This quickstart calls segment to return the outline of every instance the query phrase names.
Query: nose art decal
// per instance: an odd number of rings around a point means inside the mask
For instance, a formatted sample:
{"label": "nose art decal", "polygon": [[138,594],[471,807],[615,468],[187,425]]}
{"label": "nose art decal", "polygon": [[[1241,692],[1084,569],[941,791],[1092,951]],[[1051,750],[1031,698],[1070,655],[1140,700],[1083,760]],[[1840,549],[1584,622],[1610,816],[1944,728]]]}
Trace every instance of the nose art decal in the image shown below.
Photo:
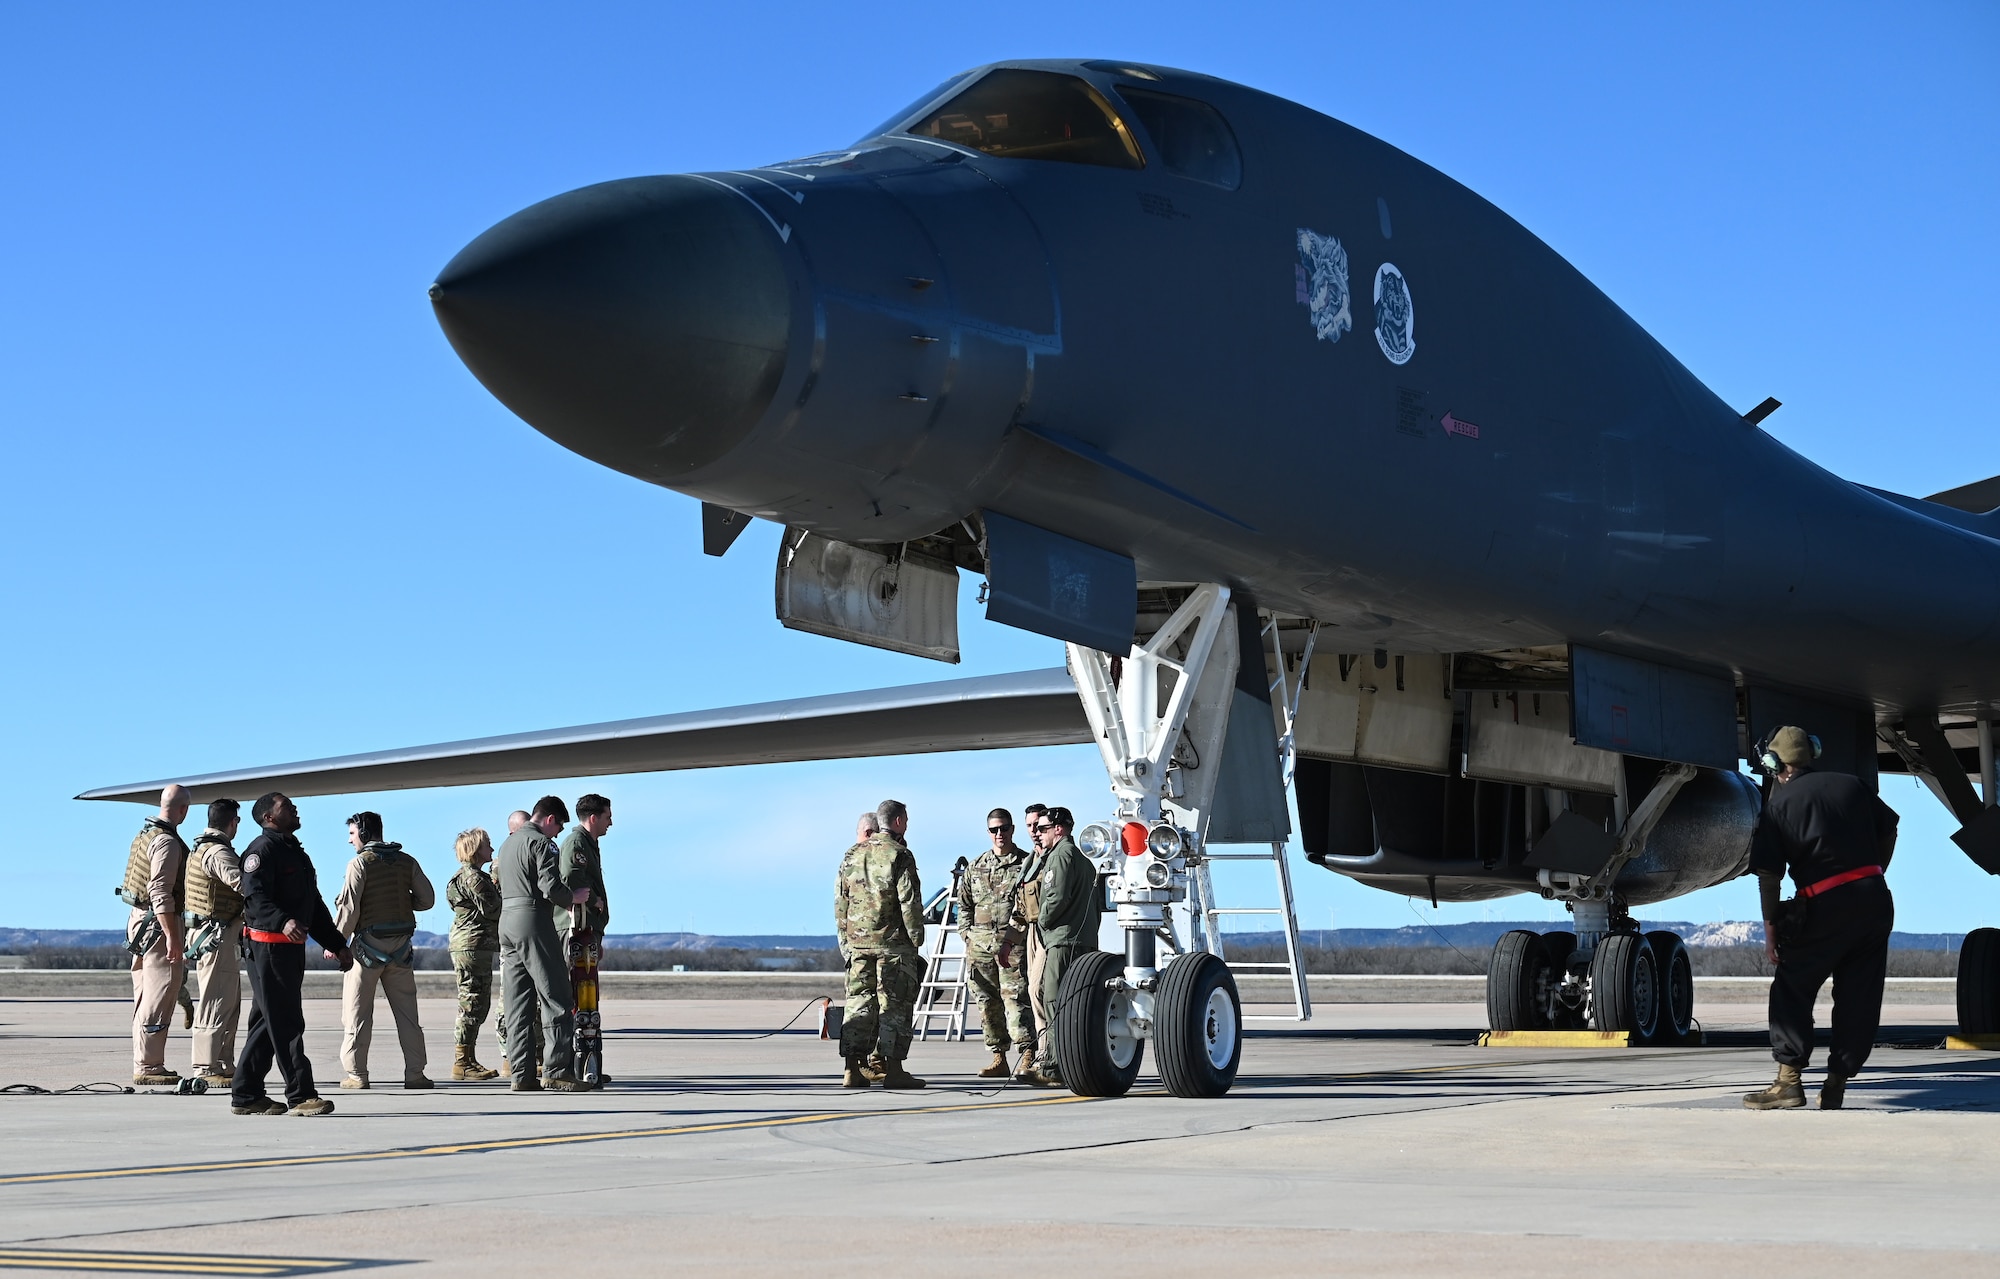
{"label": "nose art decal", "polygon": [[1297,232],[1296,300],[1309,308],[1311,322],[1319,339],[1336,342],[1352,325],[1347,252],[1337,237],[1323,235],[1300,227]]}

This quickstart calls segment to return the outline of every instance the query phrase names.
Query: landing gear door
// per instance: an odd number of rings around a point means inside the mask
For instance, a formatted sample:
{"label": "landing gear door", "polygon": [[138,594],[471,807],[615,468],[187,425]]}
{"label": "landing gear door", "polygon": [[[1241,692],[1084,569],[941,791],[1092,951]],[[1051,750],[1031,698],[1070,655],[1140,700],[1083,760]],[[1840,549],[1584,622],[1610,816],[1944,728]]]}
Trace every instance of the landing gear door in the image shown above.
{"label": "landing gear door", "polygon": [[1271,844],[1289,838],[1290,822],[1276,734],[1273,729],[1270,693],[1259,654],[1261,630],[1258,612],[1248,597],[1240,596],[1230,607],[1231,620],[1215,643],[1176,755],[1179,794],[1170,793],[1164,804],[1182,825],[1202,832],[1205,844]]}
{"label": "landing gear door", "polygon": [[785,627],[955,664],[961,659],[956,625],[958,577],[956,566],[897,546],[863,547],[835,541],[790,527],[780,542],[776,584],[776,616]]}

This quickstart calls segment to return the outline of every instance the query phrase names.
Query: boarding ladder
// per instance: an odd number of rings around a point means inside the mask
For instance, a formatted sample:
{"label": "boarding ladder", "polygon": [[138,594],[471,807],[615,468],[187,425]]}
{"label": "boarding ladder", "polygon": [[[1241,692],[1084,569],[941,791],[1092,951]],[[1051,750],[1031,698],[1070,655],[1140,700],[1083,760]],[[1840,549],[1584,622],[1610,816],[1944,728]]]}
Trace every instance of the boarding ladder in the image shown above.
{"label": "boarding ladder", "polygon": [[925,973],[918,994],[912,1028],[916,1039],[925,1041],[934,1029],[950,1042],[967,1038],[969,962],[959,917],[958,888],[968,862],[962,857],[954,868],[950,884],[925,904],[926,944],[924,949]]}
{"label": "boarding ladder", "polygon": [[[1308,1021],[1312,1014],[1309,985],[1302,962],[1294,896],[1285,842],[1275,842],[1264,852],[1221,852],[1203,848],[1200,861],[1191,869],[1188,904],[1193,945],[1223,959],[1235,973],[1280,973],[1288,978],[1292,993],[1293,1013],[1246,1015],[1245,1021]],[[1282,712],[1283,730],[1278,740],[1283,784],[1287,792],[1291,788],[1295,755],[1293,730],[1302,691],[1316,641],[1317,624],[1309,621],[1295,679],[1288,672],[1278,620],[1274,615],[1262,627],[1262,637],[1269,642],[1276,674],[1269,686],[1273,702]],[[1270,862],[1275,870],[1278,906],[1225,906],[1218,903],[1209,869],[1210,862]],[[1221,920],[1224,916],[1277,916],[1281,922],[1286,956],[1283,961],[1230,961],[1225,953]]]}

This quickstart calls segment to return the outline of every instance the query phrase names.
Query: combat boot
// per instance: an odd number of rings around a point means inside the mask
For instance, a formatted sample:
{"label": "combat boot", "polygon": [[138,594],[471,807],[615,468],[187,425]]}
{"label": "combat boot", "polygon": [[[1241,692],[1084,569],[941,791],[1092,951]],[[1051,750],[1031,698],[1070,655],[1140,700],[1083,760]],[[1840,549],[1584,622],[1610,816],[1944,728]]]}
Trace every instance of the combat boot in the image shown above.
{"label": "combat boot", "polygon": [[306,1099],[291,1107],[288,1113],[294,1116],[305,1117],[315,1117],[334,1113],[334,1104],[318,1096]]}
{"label": "combat boot", "polygon": [[339,1087],[345,1090],[369,1090],[372,1086],[367,1079],[353,1075],[348,1075],[342,1079]]}
{"label": "combat boot", "polygon": [[848,1056],[845,1060],[845,1067],[841,1086],[850,1089],[866,1089],[871,1087],[871,1078],[864,1069],[862,1059]]}
{"label": "combat boot", "polygon": [[434,1081],[422,1074],[406,1077],[403,1086],[405,1090],[429,1090],[435,1087]]}
{"label": "combat boot", "polygon": [[860,1061],[860,1069],[864,1076],[874,1083],[882,1083],[887,1076],[887,1068],[879,1054],[872,1054]]}
{"label": "combat boot", "polygon": [[469,1080],[482,1081],[494,1079],[500,1072],[485,1067],[475,1059],[473,1047],[462,1045],[456,1048],[452,1076],[453,1080]]}
{"label": "combat boot", "polygon": [[133,1084],[141,1086],[173,1086],[179,1083],[181,1077],[175,1072],[163,1066],[147,1067],[135,1073],[133,1077]]}
{"label": "combat boot", "polygon": [[981,1078],[1005,1078],[1009,1076],[1011,1071],[1004,1051],[996,1050],[990,1062],[976,1074]]}
{"label": "combat boot", "polygon": [[1775,1081],[1765,1089],[1744,1095],[1743,1107],[1754,1110],[1805,1108],[1806,1102],[1799,1068],[1780,1063]]}
{"label": "combat boot", "polygon": [[582,1092],[590,1090],[590,1084],[567,1075],[552,1074],[543,1078],[542,1085],[546,1090],[561,1092]]}
{"label": "combat boot", "polygon": [[543,1087],[538,1077],[524,1075],[512,1076],[510,1084],[510,1092],[527,1092],[542,1091]]}
{"label": "combat boot", "polygon": [[1849,1078],[1829,1069],[1824,1081],[1819,1099],[1819,1108],[1823,1110],[1838,1110],[1844,1107],[1845,1089]]}
{"label": "combat boot", "polygon": [[283,1102],[266,1097],[242,1104],[231,1104],[231,1114],[239,1116],[259,1116],[282,1115],[288,1113],[289,1107]]}
{"label": "combat boot", "polygon": [[927,1081],[909,1074],[900,1060],[893,1060],[886,1063],[883,1087],[890,1090],[918,1090],[927,1087]]}

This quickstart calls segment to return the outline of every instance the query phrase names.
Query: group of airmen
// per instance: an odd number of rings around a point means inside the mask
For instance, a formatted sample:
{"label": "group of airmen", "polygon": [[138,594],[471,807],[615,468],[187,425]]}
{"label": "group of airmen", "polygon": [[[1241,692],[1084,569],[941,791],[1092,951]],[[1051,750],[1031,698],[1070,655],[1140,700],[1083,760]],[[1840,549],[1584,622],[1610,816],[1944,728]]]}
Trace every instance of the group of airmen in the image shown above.
{"label": "group of airmen", "polygon": [[[1063,975],[1077,954],[1095,949],[1099,912],[1096,869],[1071,840],[1075,820],[1067,808],[1033,804],[1024,811],[1030,848],[1020,847],[1010,810],[993,808],[985,821],[990,845],[966,866],[956,885],[956,907],[965,945],[968,984],[980,1013],[990,1061],[978,1074],[986,1079],[1010,1075],[1009,1051],[1019,1054],[1013,1077],[1032,1086],[1061,1087],[1063,1075],[1050,1030]],[[924,899],[913,854],[906,841],[910,821],[906,804],[887,799],[858,820],[855,842],[842,859],[836,882],[835,922],[846,973],[846,1000],[841,1032],[844,1087],[918,1089],[927,1083],[906,1069],[924,967]]]}
{"label": "group of airmen", "polygon": [[[191,849],[179,835],[192,803],[186,788],[171,784],[131,845],[120,895],[131,906],[126,938],[132,954],[134,1084],[181,1086],[164,1057],[177,996],[190,1007],[192,1077],[230,1086],[234,1114],[327,1115],[304,1050],[306,943],[316,943],[342,970],[342,1089],[373,1088],[369,1064],[377,992],[386,999],[397,1029],[405,1089],[431,1089],[413,965],[417,914],[436,905],[436,891],[415,857],[385,837],[380,815],[361,811],[346,822],[353,855],[330,911],[301,841],[299,810],[282,792],[263,795],[250,809],[259,833],[239,855],[240,803],[218,798]],[[563,799],[550,795],[511,815],[499,849],[481,827],[462,832],[454,842],[458,867],[443,894],[454,915],[448,943],[459,992],[452,1079],[479,1081],[506,1074],[514,1091],[581,1091],[610,1082],[609,1075],[580,1078],[571,962],[587,946],[594,955],[610,919],[599,842],[613,825],[609,800],[591,793],[577,799],[575,824]],[[967,979],[992,1059],[978,1075],[1056,1088],[1063,1075],[1050,1030],[1063,975],[1077,954],[1096,948],[1097,871],[1071,840],[1075,820],[1065,807],[1027,807],[1024,849],[1009,809],[995,808],[987,816],[988,845],[958,876],[955,905],[967,952]],[[847,982],[841,1045],[848,1088],[923,1089],[906,1065],[924,970],[925,900],[910,846],[908,806],[889,799],[861,818],[837,877],[835,917]],[[475,1043],[491,1007],[495,961],[502,975],[499,1070],[478,1061]],[[240,955],[249,973],[252,1012],[239,1050]],[[273,1064],[284,1082],[282,1103],[265,1092]],[[190,963],[197,993],[183,994]]]}
{"label": "group of airmen", "polygon": [[[431,1089],[413,965],[416,914],[435,905],[436,891],[414,856],[385,838],[381,816],[356,812],[346,823],[354,853],[332,910],[325,905],[311,859],[296,835],[301,823],[296,806],[282,792],[263,795],[250,809],[260,833],[238,855],[241,804],[230,798],[208,804],[206,827],[190,849],[178,833],[192,803],[186,788],[171,784],[131,845],[120,897],[130,905],[126,945],[132,953],[134,1084],[183,1086],[165,1059],[171,1016],[178,1000],[190,1009],[192,1077],[231,1088],[233,1114],[331,1114],[333,1103],[319,1096],[304,1048],[303,991],[307,942],[317,943],[342,970],[342,1089],[370,1089],[369,1057],[378,988],[390,1006],[402,1052],[404,1089]],[[509,817],[509,834],[497,851],[485,829],[468,829],[455,840],[458,867],[444,894],[454,916],[448,944],[459,990],[453,1079],[487,1080],[506,1072],[513,1091],[581,1091],[610,1082],[600,1071],[587,1082],[577,1072],[571,955],[595,950],[610,919],[599,842],[612,826],[610,801],[593,793],[577,799],[575,825],[563,800],[550,795]],[[506,1059],[497,1071],[478,1062],[474,1045],[489,1010],[496,958],[503,977],[503,1006],[498,1028]],[[249,974],[253,1004],[240,1051],[236,1044],[241,1002],[239,955]],[[268,1096],[265,1079],[275,1063],[285,1086],[283,1103]],[[190,962],[198,990],[191,999],[182,990]]]}

